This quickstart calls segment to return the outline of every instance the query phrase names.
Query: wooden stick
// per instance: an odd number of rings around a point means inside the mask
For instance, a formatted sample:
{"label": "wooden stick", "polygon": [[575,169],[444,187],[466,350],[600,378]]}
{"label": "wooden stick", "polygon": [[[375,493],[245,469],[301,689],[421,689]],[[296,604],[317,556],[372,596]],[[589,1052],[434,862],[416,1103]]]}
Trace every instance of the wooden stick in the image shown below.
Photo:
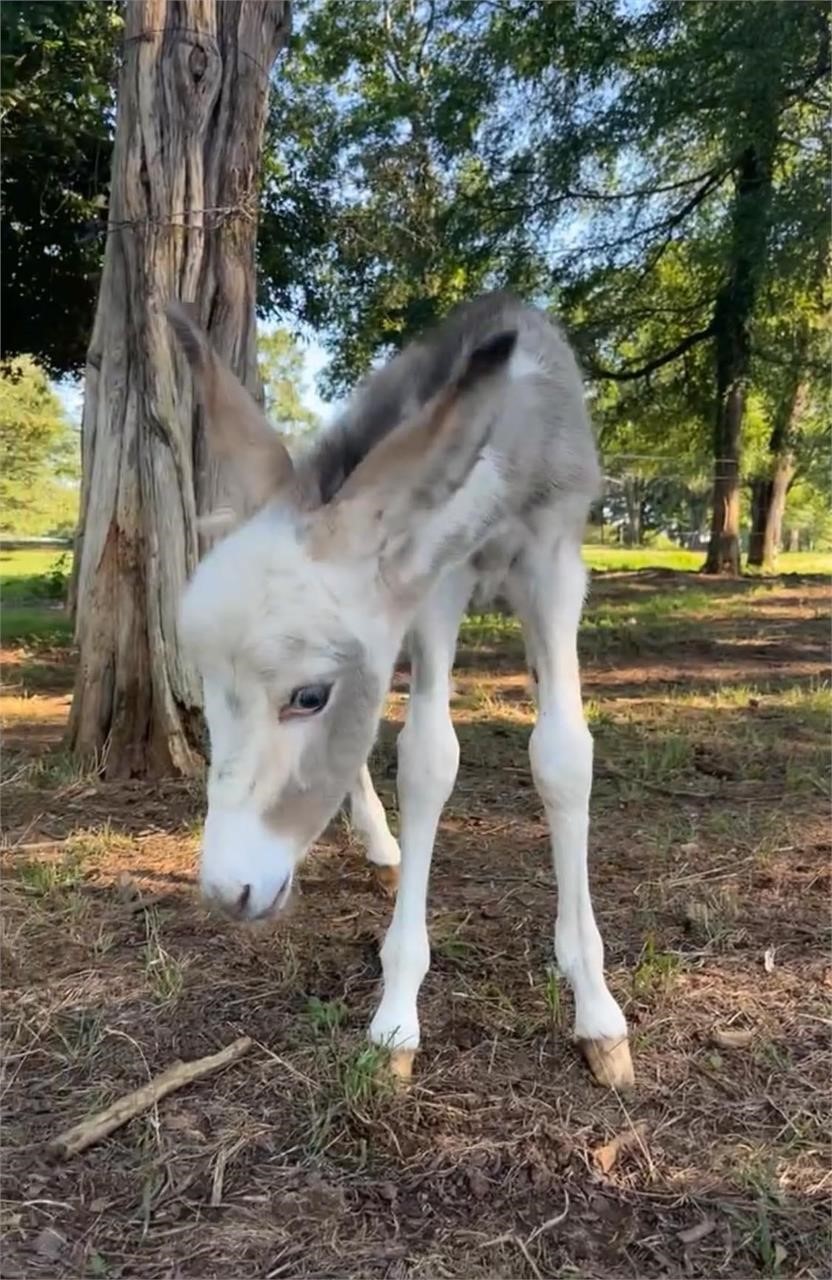
{"label": "wooden stick", "polygon": [[145,1085],[122,1097],[106,1108],[88,1117],[61,1134],[50,1143],[50,1148],[66,1159],[87,1149],[169,1094],[238,1060],[248,1051],[252,1044],[251,1038],[243,1036],[219,1052],[188,1062],[177,1061]]}

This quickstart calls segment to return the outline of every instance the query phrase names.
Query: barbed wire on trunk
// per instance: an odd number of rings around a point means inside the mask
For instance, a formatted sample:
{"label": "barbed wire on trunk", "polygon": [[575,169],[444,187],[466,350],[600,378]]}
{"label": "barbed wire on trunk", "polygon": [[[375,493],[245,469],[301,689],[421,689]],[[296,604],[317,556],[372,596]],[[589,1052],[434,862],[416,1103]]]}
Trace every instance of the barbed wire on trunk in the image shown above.
{"label": "barbed wire on trunk", "polygon": [[[152,227],[157,230],[185,231],[191,234],[200,232],[209,234],[236,219],[254,223],[257,219],[256,198],[240,204],[213,206],[190,210],[174,211],[164,216],[149,215],[137,218],[90,221],[81,238],[87,240],[106,237],[115,232],[147,227]],[[199,218],[207,218],[204,222],[194,221]]]}

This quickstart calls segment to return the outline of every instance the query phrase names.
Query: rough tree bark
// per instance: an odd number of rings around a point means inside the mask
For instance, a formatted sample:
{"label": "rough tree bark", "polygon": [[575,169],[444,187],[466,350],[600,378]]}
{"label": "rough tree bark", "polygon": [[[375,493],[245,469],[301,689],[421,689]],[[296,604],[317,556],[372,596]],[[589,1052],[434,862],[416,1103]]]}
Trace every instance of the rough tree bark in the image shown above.
{"label": "rough tree bark", "polygon": [[176,641],[176,614],[181,589],[198,556],[196,514],[210,506],[220,483],[207,467],[190,377],[170,337],[162,309],[171,296],[193,302],[219,350],[249,388],[257,393],[254,266],[259,163],[271,68],[289,33],[289,5],[281,0],[128,0],[114,152],[108,237],[96,316],[87,361],[83,426],[82,517],[76,547],[78,562],[76,623],[79,663],[69,729],[70,746],[79,756],[100,758],[109,776],[191,773],[201,768],[199,696],[193,673],[181,660]]}
{"label": "rough tree bark", "polygon": [[772,156],[762,154],[757,145],[747,147],[740,161],[732,223],[732,258],[730,275],[717,297],[713,322],[716,366],[716,397],[714,435],[714,474],[711,536],[704,569],[705,573],[738,575],[740,570],[740,475],[742,430],[750,368],[750,329],[766,244],[768,211],[772,192]]}

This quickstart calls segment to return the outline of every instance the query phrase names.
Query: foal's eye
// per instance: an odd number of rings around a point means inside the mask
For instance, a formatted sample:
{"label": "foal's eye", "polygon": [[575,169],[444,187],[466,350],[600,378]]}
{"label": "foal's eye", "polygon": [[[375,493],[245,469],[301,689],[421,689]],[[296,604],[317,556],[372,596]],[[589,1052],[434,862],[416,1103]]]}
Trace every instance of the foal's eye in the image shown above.
{"label": "foal's eye", "polygon": [[280,719],[313,715],[323,710],[327,704],[333,685],[324,683],[298,687],[293,690],[287,703],[281,710]]}

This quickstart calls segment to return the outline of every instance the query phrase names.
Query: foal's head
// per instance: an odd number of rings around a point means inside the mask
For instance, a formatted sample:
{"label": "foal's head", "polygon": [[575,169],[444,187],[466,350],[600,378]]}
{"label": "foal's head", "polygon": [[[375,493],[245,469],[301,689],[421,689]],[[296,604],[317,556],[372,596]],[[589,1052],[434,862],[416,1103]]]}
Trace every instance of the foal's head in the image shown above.
{"label": "foal's head", "polygon": [[461,357],[447,385],[411,420],[398,426],[368,453],[330,503],[316,506],[305,494],[285,446],[184,308],[172,304],[168,314],[194,371],[210,449],[234,473],[240,498],[236,527],[204,557],[186,591],[182,606],[182,638],[203,679],[205,711],[211,739],[208,804],[200,871],[203,892],[238,917],[252,919],[275,912],[287,901],[296,865],[330,820],[354,782],[372,744],[396,655],[411,616],[437,576],[472,550],[499,504],[503,480],[487,441],[502,386],[496,378],[512,352],[516,335],[503,332]]}

